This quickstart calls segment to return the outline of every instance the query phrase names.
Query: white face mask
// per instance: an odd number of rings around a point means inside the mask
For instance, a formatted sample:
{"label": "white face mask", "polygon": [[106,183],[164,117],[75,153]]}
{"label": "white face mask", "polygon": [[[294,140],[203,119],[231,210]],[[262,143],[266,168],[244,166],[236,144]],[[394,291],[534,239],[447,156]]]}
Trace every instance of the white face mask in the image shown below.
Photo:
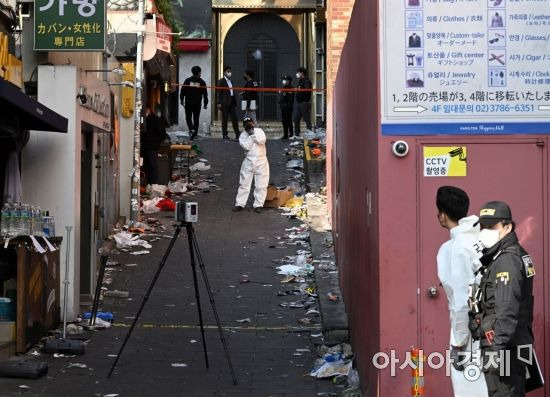
{"label": "white face mask", "polygon": [[479,237],[480,241],[485,248],[490,248],[500,241],[500,230],[484,229],[480,231]]}
{"label": "white face mask", "polygon": [[287,80],[282,80],[282,84],[285,85],[287,84]]}
{"label": "white face mask", "polygon": [[300,73],[296,73],[296,77],[299,79],[301,77]]}
{"label": "white face mask", "polygon": [[226,76],[229,78],[231,78],[232,74],[231,72],[226,72]]}

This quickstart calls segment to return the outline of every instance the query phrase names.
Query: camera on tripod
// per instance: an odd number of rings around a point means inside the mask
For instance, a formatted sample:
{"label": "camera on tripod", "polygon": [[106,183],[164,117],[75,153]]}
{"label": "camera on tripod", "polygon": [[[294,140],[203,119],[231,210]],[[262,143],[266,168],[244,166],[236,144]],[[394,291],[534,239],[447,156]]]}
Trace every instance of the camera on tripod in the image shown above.
{"label": "camera on tripod", "polygon": [[176,203],[175,220],[179,222],[194,223],[198,222],[198,202],[190,202],[180,201]]}

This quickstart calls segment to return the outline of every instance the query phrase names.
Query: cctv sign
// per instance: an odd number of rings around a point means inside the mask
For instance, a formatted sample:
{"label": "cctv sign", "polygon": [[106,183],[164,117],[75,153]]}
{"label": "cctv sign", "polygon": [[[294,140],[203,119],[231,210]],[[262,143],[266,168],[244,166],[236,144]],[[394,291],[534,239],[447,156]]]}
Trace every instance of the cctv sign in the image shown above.
{"label": "cctv sign", "polygon": [[34,29],[34,49],[38,51],[103,51],[105,47],[106,5],[105,0],[35,0],[34,5],[35,20]]}
{"label": "cctv sign", "polygon": [[466,147],[424,147],[423,153],[424,173],[424,177],[465,177],[467,174],[467,164]]}

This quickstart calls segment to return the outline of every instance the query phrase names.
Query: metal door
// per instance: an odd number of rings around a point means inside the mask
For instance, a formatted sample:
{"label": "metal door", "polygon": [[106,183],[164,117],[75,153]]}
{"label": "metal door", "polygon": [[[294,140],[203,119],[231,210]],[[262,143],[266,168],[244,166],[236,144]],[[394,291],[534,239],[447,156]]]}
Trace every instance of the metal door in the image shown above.
{"label": "metal door", "polygon": [[[247,56],[247,69],[252,70],[255,74],[255,78],[261,87],[276,87],[277,83],[277,50],[275,42],[269,37],[263,34],[259,34],[251,39],[248,43],[246,48]],[[273,120],[278,119],[277,92],[260,92],[258,96],[258,103],[257,117],[261,120]]]}
{"label": "metal door", "polygon": [[[449,232],[441,227],[436,217],[437,212],[435,198],[438,187],[445,185],[452,185],[464,189],[470,197],[470,214],[477,214],[482,204],[492,200],[502,200],[510,205],[513,217],[517,224],[516,231],[522,245],[532,256],[536,266],[535,291],[535,348],[542,365],[545,369],[545,314],[543,281],[546,277],[544,265],[547,261],[544,248],[546,201],[545,140],[523,139],[499,143],[490,142],[484,143],[458,143],[451,145],[446,142],[426,141],[419,145],[418,162],[419,244],[419,330],[420,345],[427,354],[434,352],[444,352],[448,348],[450,328],[446,295],[438,280],[437,274],[436,255],[441,244],[449,239]],[[465,146],[467,150],[467,177],[423,177],[423,146]],[[451,385],[450,378],[445,377],[445,369],[435,370],[427,368],[425,375],[426,395],[450,395]],[[427,290],[432,287],[437,289],[438,293],[437,297],[430,297]],[[535,396],[544,396],[544,391],[529,394]]]}

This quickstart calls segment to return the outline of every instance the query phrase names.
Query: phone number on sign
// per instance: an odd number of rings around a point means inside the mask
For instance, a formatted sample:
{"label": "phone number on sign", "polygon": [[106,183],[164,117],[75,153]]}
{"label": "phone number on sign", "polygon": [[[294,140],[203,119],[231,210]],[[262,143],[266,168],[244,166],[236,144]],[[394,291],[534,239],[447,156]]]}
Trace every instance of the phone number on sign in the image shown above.
{"label": "phone number on sign", "polygon": [[504,113],[509,112],[522,113],[535,112],[535,105],[529,104],[518,104],[514,105],[504,104],[470,104],[472,105],[464,104],[457,104],[453,105],[435,105],[430,108],[433,113],[459,113],[463,114],[472,113]]}

